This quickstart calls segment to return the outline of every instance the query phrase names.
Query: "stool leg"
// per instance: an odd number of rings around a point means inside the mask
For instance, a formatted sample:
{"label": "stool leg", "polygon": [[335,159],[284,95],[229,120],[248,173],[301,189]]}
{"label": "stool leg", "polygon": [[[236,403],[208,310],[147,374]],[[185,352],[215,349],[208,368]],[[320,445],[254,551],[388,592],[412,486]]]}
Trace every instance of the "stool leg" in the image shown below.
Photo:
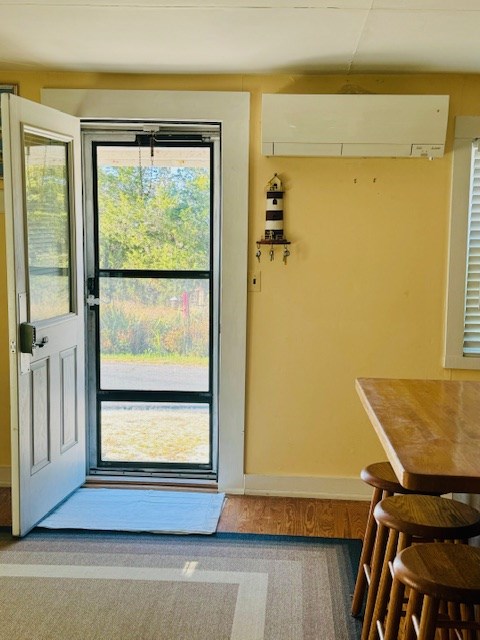
{"label": "stool leg", "polygon": [[[474,606],[470,604],[461,604],[460,606],[461,614],[460,619],[463,621],[475,621],[475,615]],[[463,640],[476,640],[477,636],[476,630],[472,629],[464,629],[463,632]]]}
{"label": "stool leg", "polygon": [[365,592],[367,585],[367,580],[365,572],[365,565],[370,569],[372,556],[374,545],[377,526],[375,519],[373,515],[373,511],[377,503],[384,497],[390,496],[389,492],[383,492],[383,496],[381,488],[374,488],[374,492],[371,501],[362,549],[352,602],[351,613],[356,617],[360,615],[362,608]]}
{"label": "stool leg", "polygon": [[388,529],[382,525],[377,527],[377,531],[372,562],[370,586],[368,590],[364,618],[363,623],[361,640],[368,640],[373,614],[378,587],[380,580],[381,573],[387,540],[388,533]]}
{"label": "stool leg", "polygon": [[[448,615],[451,620],[463,620],[461,611],[461,607],[459,603],[452,602],[448,602],[447,605]],[[449,640],[458,640],[459,636],[455,629],[450,630]],[[465,629],[460,635],[465,640],[474,640],[476,639],[466,635]]]}
{"label": "stool leg", "polygon": [[435,636],[437,619],[438,616],[439,600],[427,595],[424,598],[423,603],[418,636],[418,640],[434,640]]}
{"label": "stool leg", "polygon": [[397,552],[399,533],[393,529],[389,531],[388,540],[381,570],[381,575],[377,592],[376,600],[370,626],[368,640],[374,640],[378,637],[377,626],[377,621],[383,624],[386,611],[389,599],[392,579],[391,578],[389,563],[393,561]]}
{"label": "stool leg", "polygon": [[[440,635],[440,640],[453,640],[453,634],[451,637],[451,631],[447,628],[440,628],[436,635]],[[439,605],[439,613],[445,616],[448,620],[449,614],[448,603],[445,601],[441,601]]]}
{"label": "stool leg", "polygon": [[410,592],[406,611],[404,635],[404,640],[416,640],[417,636],[413,622],[413,616],[415,616],[419,619],[423,597],[421,594],[413,589],[411,589]]}
{"label": "stool leg", "polygon": [[399,632],[399,627],[403,606],[403,602],[405,587],[398,579],[393,579],[392,588],[389,602],[385,628],[384,640],[397,640]]}

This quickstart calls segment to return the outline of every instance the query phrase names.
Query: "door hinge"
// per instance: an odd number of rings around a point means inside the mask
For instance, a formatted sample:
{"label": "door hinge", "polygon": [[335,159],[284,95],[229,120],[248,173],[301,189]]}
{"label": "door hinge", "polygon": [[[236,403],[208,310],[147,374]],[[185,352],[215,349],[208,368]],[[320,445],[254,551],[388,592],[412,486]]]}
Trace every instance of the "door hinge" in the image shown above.
{"label": "door hinge", "polygon": [[16,353],[17,349],[16,342],[15,340],[11,340],[10,343],[10,352],[12,353]]}

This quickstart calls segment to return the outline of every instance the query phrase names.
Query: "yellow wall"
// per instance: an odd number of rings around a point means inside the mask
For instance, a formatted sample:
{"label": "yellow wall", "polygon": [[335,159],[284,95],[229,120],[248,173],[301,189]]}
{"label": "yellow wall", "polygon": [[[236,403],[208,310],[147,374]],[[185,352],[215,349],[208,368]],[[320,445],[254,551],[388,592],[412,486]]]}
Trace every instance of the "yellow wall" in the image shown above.
{"label": "yellow wall", "polygon": [[[424,378],[475,377],[475,373],[451,372],[442,368],[452,143],[454,115],[480,115],[480,76],[443,75],[341,76],[153,76],[46,73],[0,73],[0,82],[18,82],[22,96],[39,101],[41,88],[86,88],[250,91],[251,95],[250,213],[249,270],[261,272],[261,292],[249,294],[247,374],[246,473],[254,474],[356,477],[363,464],[385,457],[354,391],[354,380],[358,376]],[[260,156],[260,105],[262,92],[335,93],[348,82],[372,92],[446,94],[451,96],[447,154],[438,160],[382,159],[271,158]],[[280,174],[286,185],[285,232],[293,242],[288,266],[284,266],[279,256],[270,264],[266,249],[259,266],[255,259],[255,240],[264,233],[264,187],[275,171]],[[5,302],[0,310],[0,403],[4,406],[8,381]],[[9,465],[8,420],[5,411],[0,426],[0,464]],[[5,272],[4,235],[0,237],[0,275]],[[6,301],[2,275],[0,299]]]}

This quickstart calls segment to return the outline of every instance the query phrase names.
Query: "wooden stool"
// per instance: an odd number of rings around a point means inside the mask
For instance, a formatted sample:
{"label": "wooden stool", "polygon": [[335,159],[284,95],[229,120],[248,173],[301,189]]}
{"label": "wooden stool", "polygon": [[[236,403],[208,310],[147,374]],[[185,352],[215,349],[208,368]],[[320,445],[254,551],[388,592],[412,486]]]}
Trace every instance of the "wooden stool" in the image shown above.
{"label": "wooden stool", "polygon": [[[396,557],[393,563],[394,581],[410,588],[410,593],[407,609],[404,639],[434,640],[436,629],[469,629],[463,637],[472,640],[479,637],[480,623],[474,619],[474,605],[480,604],[480,549],[465,545],[429,543],[415,545],[404,550]],[[441,602],[449,604],[441,608]]]}
{"label": "wooden stool", "polygon": [[377,528],[377,524],[373,514],[375,506],[384,498],[397,494],[418,493],[406,489],[400,484],[390,463],[386,462],[378,462],[365,467],[360,474],[362,480],[374,488],[372,496],[357,576],[352,601],[351,612],[353,616],[359,616],[362,609],[366,588],[370,581],[371,564]]}
{"label": "wooden stool", "polygon": [[[372,569],[362,631],[362,640],[374,640],[378,637],[383,637],[383,623],[389,602],[392,583],[390,567],[397,553],[409,546],[414,542],[429,540],[450,541],[465,540],[480,534],[480,512],[466,504],[453,500],[436,496],[416,495],[411,494],[387,497],[378,503],[374,510],[374,515],[378,526],[372,562]],[[394,613],[398,616],[395,620],[392,610],[389,633],[398,631],[399,615],[398,610]],[[396,640],[397,636],[385,634],[385,640]],[[378,634],[377,625],[380,630]]]}

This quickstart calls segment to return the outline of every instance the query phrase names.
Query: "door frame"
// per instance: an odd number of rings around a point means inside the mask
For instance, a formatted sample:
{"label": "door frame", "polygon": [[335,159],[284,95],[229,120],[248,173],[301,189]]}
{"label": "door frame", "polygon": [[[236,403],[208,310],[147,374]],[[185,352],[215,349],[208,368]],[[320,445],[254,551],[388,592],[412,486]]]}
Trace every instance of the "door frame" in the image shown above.
{"label": "door frame", "polygon": [[222,130],[222,190],[221,271],[219,387],[219,449],[218,490],[232,493],[244,493],[244,452],[247,296],[248,208],[250,112],[250,94],[246,92],[126,90],[50,89],[41,89],[41,102],[78,117],[84,121],[103,119],[125,119],[206,122],[211,121],[220,122]]}

